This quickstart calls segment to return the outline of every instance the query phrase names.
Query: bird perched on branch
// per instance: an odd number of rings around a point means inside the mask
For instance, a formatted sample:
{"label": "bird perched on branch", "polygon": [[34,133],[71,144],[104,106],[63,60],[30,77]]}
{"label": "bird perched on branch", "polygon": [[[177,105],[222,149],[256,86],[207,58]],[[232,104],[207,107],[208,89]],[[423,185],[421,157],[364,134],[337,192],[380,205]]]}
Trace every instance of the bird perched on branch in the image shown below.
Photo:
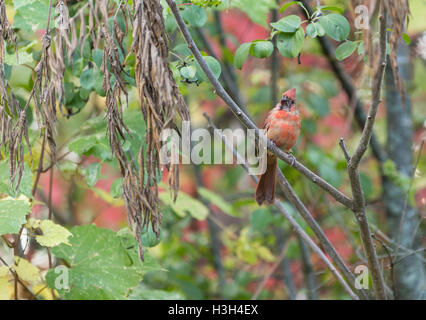
{"label": "bird perched on branch", "polygon": [[[286,152],[290,152],[290,150],[296,143],[300,132],[301,120],[296,104],[296,89],[292,88],[284,93],[280,101],[269,113],[267,117],[263,128],[266,130],[266,137],[274,142],[278,147],[282,147]],[[266,169],[265,173],[261,175],[256,189],[255,196],[256,201],[260,205],[265,202],[270,204],[274,202],[275,196],[275,181],[277,162],[277,157],[268,151],[266,159]]]}

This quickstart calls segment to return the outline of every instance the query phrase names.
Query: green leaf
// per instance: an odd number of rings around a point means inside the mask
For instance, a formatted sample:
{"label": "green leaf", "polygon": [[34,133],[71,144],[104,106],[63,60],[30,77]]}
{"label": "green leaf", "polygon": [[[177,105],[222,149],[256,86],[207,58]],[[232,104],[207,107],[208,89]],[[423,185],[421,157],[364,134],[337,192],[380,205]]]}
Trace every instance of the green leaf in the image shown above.
{"label": "green leaf", "polygon": [[203,203],[198,200],[193,198],[187,194],[180,191],[175,202],[174,203],[171,194],[168,190],[163,192],[159,193],[159,199],[166,205],[170,206],[177,215],[181,217],[185,217],[188,212],[193,218],[199,220],[203,220],[207,218],[209,211],[207,207]]}
{"label": "green leaf", "polygon": [[196,71],[193,66],[186,66],[184,67],[183,67],[179,70],[182,77],[187,79],[191,79],[195,77]]}
{"label": "green leaf", "polygon": [[8,197],[0,200],[0,235],[7,234],[15,234],[19,232],[22,226],[26,221],[26,216],[30,211],[30,205],[27,197],[22,197],[15,199]]}
{"label": "green leaf", "polygon": [[150,223],[146,229],[145,227],[141,234],[141,238],[142,244],[144,247],[153,247],[159,244],[161,240],[161,237],[157,237],[152,228],[151,224]]}
{"label": "green leaf", "polygon": [[282,32],[286,32],[291,33],[296,32],[300,26],[301,22],[301,20],[298,16],[294,15],[290,15],[283,18],[276,22],[274,22],[270,24],[273,28]]}
{"label": "green leaf", "polygon": [[183,19],[190,25],[196,27],[202,27],[207,21],[207,16],[204,8],[200,7],[196,5],[191,5],[186,7],[182,14]]}
{"label": "green leaf", "polygon": [[[18,28],[28,32],[34,31],[42,29],[46,29],[48,17],[49,7],[49,0],[14,0],[13,3],[16,11],[15,15],[13,19],[13,28]],[[55,26],[54,14],[52,14],[51,19],[50,28],[56,27]]]}
{"label": "green leaf", "polygon": [[48,247],[53,247],[63,243],[69,244],[68,239],[72,234],[65,228],[60,225],[56,224],[50,220],[42,220],[39,226],[44,235],[37,235],[36,240],[40,245]]}
{"label": "green leaf", "polygon": [[[209,56],[204,56],[203,58],[217,80],[220,76],[221,72],[221,66],[219,62],[213,57]],[[208,81],[208,79],[201,67],[197,62],[196,65],[198,78],[200,78],[205,81]]]}
{"label": "green leaf", "polygon": [[103,56],[103,50],[99,49],[94,49],[92,52],[92,59],[95,63],[98,68],[102,68],[101,67]]}
{"label": "green leaf", "polygon": [[344,13],[344,9],[341,8],[336,6],[318,6],[317,9],[325,10],[328,11],[332,11],[336,12],[340,14],[343,14]]}
{"label": "green leaf", "polygon": [[[31,52],[29,52],[37,43],[37,41],[33,41],[24,47],[18,49],[18,54],[14,51],[10,54],[6,51],[5,50],[4,62],[10,66],[26,64],[32,63],[33,61],[33,56]],[[17,61],[17,57],[18,55],[18,59]]]}
{"label": "green leaf", "polygon": [[299,27],[299,29],[294,33],[280,33],[277,38],[277,47],[279,51],[282,55],[286,57],[291,58],[297,57],[301,50],[304,42],[304,32],[303,28]]}
{"label": "green leaf", "polygon": [[323,36],[325,35],[325,31],[323,27],[318,23],[316,22],[312,22],[307,26],[306,31],[307,35],[311,37],[312,38],[314,38],[318,36]]}
{"label": "green leaf", "polygon": [[197,189],[197,191],[200,196],[207,201],[212,204],[216,206],[225,213],[232,216],[238,216],[241,214],[235,210],[234,209],[231,204],[225,201],[222,197],[215,193],[205,188],[201,187]]}
{"label": "green leaf", "polygon": [[0,161],[0,193],[10,194],[9,195],[15,198],[22,194],[28,198],[32,198],[32,184],[33,186],[32,177],[32,172],[27,163],[24,163],[24,169],[19,187],[17,191],[15,191],[15,186],[10,185],[10,178],[9,163],[7,159]]}
{"label": "green leaf", "polygon": [[252,45],[252,42],[247,42],[249,43],[244,43],[240,45],[236,51],[234,58],[234,64],[235,68],[240,69],[241,69],[248,56],[250,49]]}
{"label": "green leaf", "polygon": [[80,83],[82,87],[90,91],[96,89],[98,83],[99,86],[99,79],[102,79],[102,75],[99,70],[100,69],[94,68],[88,68],[81,73],[80,79]]}
{"label": "green leaf", "polygon": [[137,286],[146,272],[158,268],[150,255],[146,251],[144,264],[137,257],[137,245],[135,239],[128,235],[122,237],[111,230],[97,227],[93,225],[75,226],[70,230],[72,234],[70,240],[71,246],[63,244],[53,248],[52,252],[57,258],[65,260],[69,266],[68,270],[69,286],[70,290],[57,286],[64,271],[52,269],[47,272],[46,281],[48,286],[57,290],[65,300],[110,300],[125,299],[133,288]]}
{"label": "green leaf", "polygon": [[122,188],[122,178],[115,179],[111,186],[110,191],[111,196],[116,199],[117,198],[121,197],[123,191]]}
{"label": "green leaf", "polygon": [[409,44],[410,46],[411,40],[411,39],[408,34],[404,33],[402,33],[402,38],[408,46]]}
{"label": "green leaf", "polygon": [[28,261],[20,257],[15,256],[15,266],[14,268],[20,279],[21,279],[27,282],[35,284],[41,282],[42,278],[41,279],[41,274],[39,269]]}
{"label": "green leaf", "polygon": [[350,26],[346,18],[340,14],[336,14],[332,13],[319,18],[319,22],[324,29],[327,35],[333,39],[337,41],[342,41],[346,39],[349,35],[350,31]]}
{"label": "green leaf", "polygon": [[336,48],[336,53],[335,51],[336,57],[340,61],[348,57],[353,54],[357,47],[357,43],[350,41],[345,41]]}
{"label": "green leaf", "polygon": [[274,49],[272,42],[268,41],[256,41],[258,42],[254,42],[252,48],[251,47],[252,55],[258,58],[265,58],[269,57],[272,53]]}
{"label": "green leaf", "polygon": [[87,183],[91,188],[95,186],[100,176],[101,163],[97,162],[99,163],[91,163],[84,171]]}
{"label": "green leaf", "polygon": [[298,1],[289,1],[289,2],[284,4],[280,9],[281,14],[283,12],[289,7],[294,4],[300,4],[300,2]]}

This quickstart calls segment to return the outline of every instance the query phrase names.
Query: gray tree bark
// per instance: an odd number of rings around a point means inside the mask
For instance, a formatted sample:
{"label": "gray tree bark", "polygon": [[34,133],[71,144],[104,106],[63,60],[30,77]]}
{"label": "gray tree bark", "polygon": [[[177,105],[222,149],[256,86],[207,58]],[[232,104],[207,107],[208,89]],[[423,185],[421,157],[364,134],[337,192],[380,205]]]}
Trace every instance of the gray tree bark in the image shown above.
{"label": "gray tree bark", "polygon": [[[406,94],[404,105],[401,105],[401,97],[394,83],[394,76],[389,63],[385,73],[386,93],[387,125],[387,142],[386,147],[389,158],[395,163],[400,174],[411,177],[413,170],[413,135],[412,108],[410,96]],[[406,209],[404,214],[404,205],[407,191],[393,182],[389,178],[383,177],[383,199],[385,203],[389,232],[395,243],[400,239],[400,245],[410,249],[415,250],[419,248],[419,234],[413,234],[418,230],[419,218],[418,211],[407,202]],[[401,260],[401,256],[394,258],[394,267],[395,299],[426,299],[426,280],[425,267],[421,260],[423,252],[419,253],[410,255]],[[400,73],[408,88],[412,75],[409,47],[405,43],[400,42],[397,57]],[[394,249],[400,253],[407,254],[404,250]],[[402,227],[399,226],[404,215],[403,222]]]}

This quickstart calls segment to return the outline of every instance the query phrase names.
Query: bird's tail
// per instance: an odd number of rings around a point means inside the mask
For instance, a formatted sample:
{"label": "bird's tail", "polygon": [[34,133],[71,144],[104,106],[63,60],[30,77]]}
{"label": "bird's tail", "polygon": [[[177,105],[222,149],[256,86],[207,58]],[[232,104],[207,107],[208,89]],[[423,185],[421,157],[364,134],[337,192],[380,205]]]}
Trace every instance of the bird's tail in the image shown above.
{"label": "bird's tail", "polygon": [[275,180],[276,174],[277,160],[276,156],[268,153],[267,158],[267,165],[266,172],[260,176],[260,179],[257,186],[255,194],[255,199],[260,206],[264,202],[271,204],[274,202],[275,196]]}

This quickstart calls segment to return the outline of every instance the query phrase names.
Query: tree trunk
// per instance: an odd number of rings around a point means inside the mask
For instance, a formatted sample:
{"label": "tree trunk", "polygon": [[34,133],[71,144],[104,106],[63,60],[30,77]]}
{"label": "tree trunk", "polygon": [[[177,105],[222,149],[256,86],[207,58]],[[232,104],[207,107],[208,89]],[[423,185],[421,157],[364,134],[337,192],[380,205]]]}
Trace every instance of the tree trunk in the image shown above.
{"label": "tree trunk", "polygon": [[[403,107],[401,103],[401,97],[394,83],[394,76],[391,68],[388,63],[385,76],[386,90],[387,128],[387,142],[386,146],[389,158],[395,163],[399,174],[411,177],[413,170],[413,128],[411,108],[411,100],[407,92]],[[389,232],[396,244],[399,239],[400,245],[413,250],[419,249],[419,236],[414,234],[419,224],[419,212],[407,202],[404,215],[404,206],[407,190],[397,185],[388,178],[384,176],[383,187],[383,199],[385,203]],[[403,256],[409,254],[404,250],[394,248],[394,253],[398,252],[404,255],[394,257],[394,267],[395,299],[426,299],[426,281],[425,268],[422,262],[422,252],[410,255],[401,260]],[[412,74],[409,48],[405,43],[401,42],[398,50],[397,57],[400,73],[408,89]],[[401,228],[400,223],[403,218],[403,223]]]}

